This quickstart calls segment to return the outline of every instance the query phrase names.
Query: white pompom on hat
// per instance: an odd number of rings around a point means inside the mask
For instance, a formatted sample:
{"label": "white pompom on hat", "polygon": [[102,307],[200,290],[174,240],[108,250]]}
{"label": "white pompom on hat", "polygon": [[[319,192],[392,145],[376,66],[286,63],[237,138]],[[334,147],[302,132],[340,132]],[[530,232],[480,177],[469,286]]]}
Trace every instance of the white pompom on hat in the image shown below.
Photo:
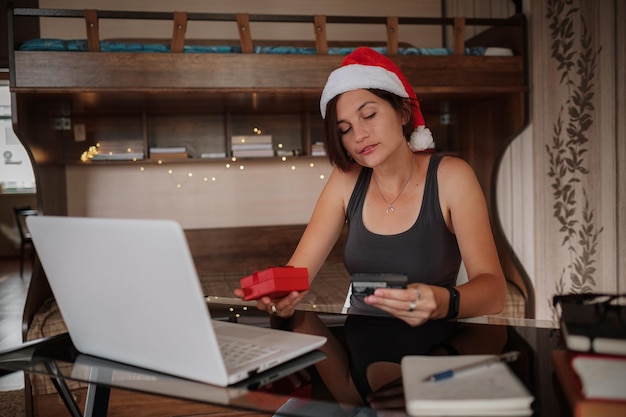
{"label": "white pompom on hat", "polygon": [[387,57],[370,48],[364,47],[359,47],[343,59],[342,66],[333,71],[329,76],[320,99],[320,109],[322,117],[325,118],[327,105],[330,100],[339,95],[346,92],[361,89],[380,89],[397,95],[401,97],[410,98],[415,125],[409,143],[410,148],[414,151],[434,150],[434,143],[431,131],[426,127],[415,92],[399,68]]}

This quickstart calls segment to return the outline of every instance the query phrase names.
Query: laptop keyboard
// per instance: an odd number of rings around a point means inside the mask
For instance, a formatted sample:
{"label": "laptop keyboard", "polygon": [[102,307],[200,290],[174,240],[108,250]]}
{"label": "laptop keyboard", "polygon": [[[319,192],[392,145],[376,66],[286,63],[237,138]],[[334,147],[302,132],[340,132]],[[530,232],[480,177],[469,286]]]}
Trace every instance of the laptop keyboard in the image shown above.
{"label": "laptop keyboard", "polygon": [[279,349],[238,341],[230,341],[218,340],[223,359],[228,369],[237,366],[244,366],[249,363],[279,351]]}

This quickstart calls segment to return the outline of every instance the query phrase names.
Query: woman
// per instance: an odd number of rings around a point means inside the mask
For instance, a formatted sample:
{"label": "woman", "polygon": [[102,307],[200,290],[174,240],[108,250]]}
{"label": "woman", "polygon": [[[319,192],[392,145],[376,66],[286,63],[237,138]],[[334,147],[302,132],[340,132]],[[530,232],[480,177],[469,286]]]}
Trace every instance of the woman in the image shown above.
{"label": "woman", "polygon": [[[485,200],[478,182],[470,166],[461,159],[425,152],[433,147],[431,132],[426,128],[414,91],[402,73],[391,60],[369,48],[358,48],[344,59],[342,66],[331,73],[322,94],[320,107],[325,123],[326,149],[334,169],[319,198],[310,221],[288,265],[308,268],[310,277],[315,276],[338,238],[346,221],[349,226],[344,255],[345,268],[351,273],[400,273],[408,276],[407,289],[376,289],[372,295],[352,300],[354,311],[391,315],[411,326],[419,326],[430,320],[496,314],[502,310],[505,298],[505,282],[492,236]],[[258,300],[258,307],[284,319],[292,316],[304,293],[293,292],[279,301],[264,297]],[[295,331],[323,332],[307,314],[307,319],[295,320]],[[366,395],[362,390],[357,394],[351,387],[346,391],[338,387],[343,399],[358,401]],[[462,258],[469,278],[466,284],[454,286]],[[340,361],[348,359],[336,354],[339,345],[331,340],[326,347]],[[347,370],[345,382],[334,377],[329,384],[353,386]]]}

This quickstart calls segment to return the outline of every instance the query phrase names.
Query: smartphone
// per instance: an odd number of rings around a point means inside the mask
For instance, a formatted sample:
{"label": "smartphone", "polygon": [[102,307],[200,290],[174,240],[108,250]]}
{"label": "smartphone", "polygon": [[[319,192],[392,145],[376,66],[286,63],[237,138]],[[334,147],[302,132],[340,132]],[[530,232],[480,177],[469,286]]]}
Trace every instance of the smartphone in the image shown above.
{"label": "smartphone", "polygon": [[403,274],[387,273],[359,273],[351,275],[352,290],[352,294],[358,296],[365,296],[373,294],[376,288],[397,288],[401,289],[406,288],[408,280],[407,276]]}

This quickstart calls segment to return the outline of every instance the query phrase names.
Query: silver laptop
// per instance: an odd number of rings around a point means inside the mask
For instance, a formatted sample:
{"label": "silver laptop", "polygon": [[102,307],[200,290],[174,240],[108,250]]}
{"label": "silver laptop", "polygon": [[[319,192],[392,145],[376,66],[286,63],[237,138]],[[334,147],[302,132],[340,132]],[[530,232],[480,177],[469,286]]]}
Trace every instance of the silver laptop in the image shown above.
{"label": "silver laptop", "polygon": [[[165,220],[106,219],[46,216],[30,216],[27,220],[36,250],[75,347],[80,352],[177,376],[222,386],[232,385],[258,373],[318,348],[327,341],[324,337],[212,320],[210,316],[184,232],[177,222]],[[232,364],[221,351],[232,352],[243,344],[252,344],[261,357],[254,360],[239,357]],[[245,348],[245,352],[252,354],[253,348]]]}

